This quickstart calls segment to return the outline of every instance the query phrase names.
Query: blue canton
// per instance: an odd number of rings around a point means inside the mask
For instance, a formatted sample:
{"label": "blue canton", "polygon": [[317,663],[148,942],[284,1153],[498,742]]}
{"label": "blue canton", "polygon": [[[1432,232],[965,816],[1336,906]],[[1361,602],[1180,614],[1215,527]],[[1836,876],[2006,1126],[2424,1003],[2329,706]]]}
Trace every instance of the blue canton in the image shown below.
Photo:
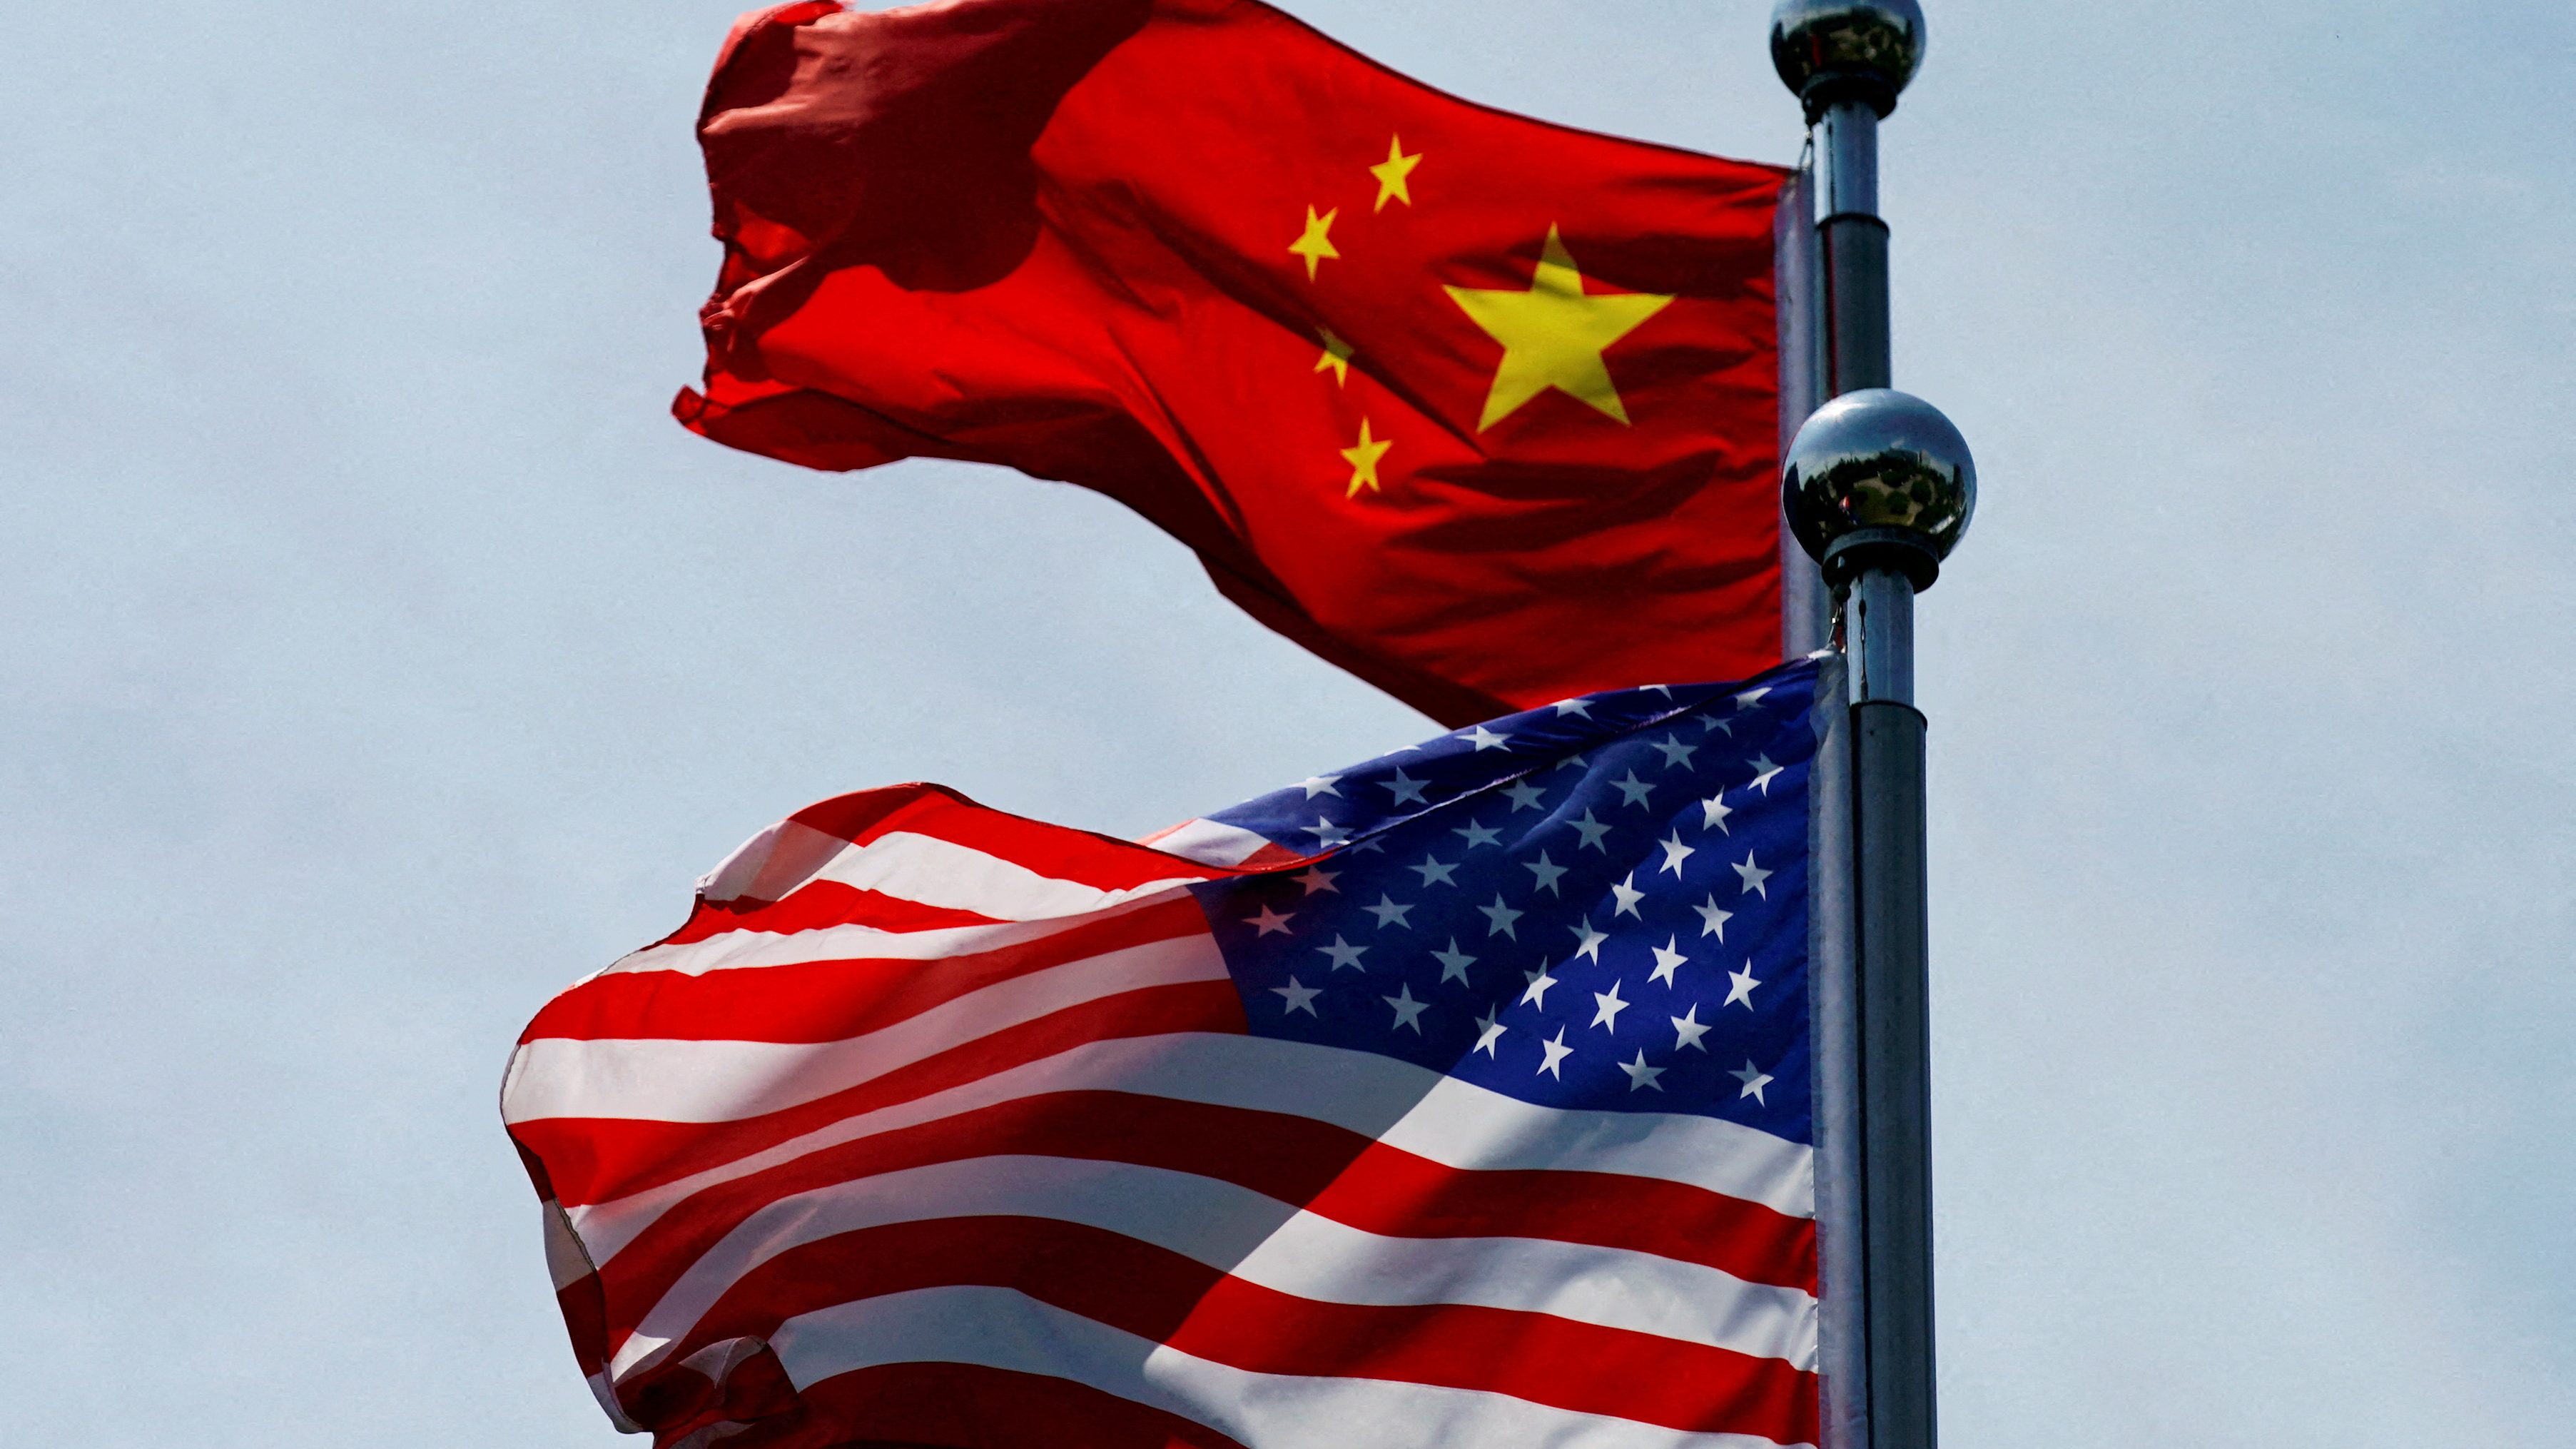
{"label": "blue canton", "polygon": [[1813,710],[1818,666],[1803,660],[1739,684],[1649,687],[1571,700],[1494,721],[1276,792],[1210,817],[1316,858],[1303,866],[1196,887],[1256,1034],[1392,1055],[1525,1100],[1566,1108],[1700,1113],[1811,1142],[1808,1011],[1808,778],[1817,750]]}

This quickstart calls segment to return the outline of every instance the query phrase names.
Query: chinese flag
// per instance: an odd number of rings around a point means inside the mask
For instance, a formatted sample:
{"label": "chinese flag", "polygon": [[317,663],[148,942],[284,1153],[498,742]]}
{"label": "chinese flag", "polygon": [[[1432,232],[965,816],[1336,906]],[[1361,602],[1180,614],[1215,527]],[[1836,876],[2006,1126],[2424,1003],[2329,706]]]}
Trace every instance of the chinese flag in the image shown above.
{"label": "chinese flag", "polygon": [[1226,596],[1313,651],[1453,725],[1601,688],[1756,673],[1781,652],[1773,217],[1786,172],[1539,123],[1457,99],[1395,74],[1253,0],[949,0],[872,14],[801,2],[746,16],[721,54],[699,124],[725,263],[704,317],[706,385],[676,402],[685,425],[728,445],[819,468],[857,469],[918,455],[992,462],[1115,496],[1194,548]]}

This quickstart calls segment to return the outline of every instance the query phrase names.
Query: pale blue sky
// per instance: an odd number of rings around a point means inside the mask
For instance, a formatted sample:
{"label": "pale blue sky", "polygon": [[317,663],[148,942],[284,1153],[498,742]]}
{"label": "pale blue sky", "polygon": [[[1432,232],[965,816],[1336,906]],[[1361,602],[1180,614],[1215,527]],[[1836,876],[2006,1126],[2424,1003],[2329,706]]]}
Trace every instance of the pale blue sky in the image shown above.
{"label": "pale blue sky", "polygon": [[[36,0],[13,9],[0,85],[0,911],[0,1382],[13,1442],[93,1446],[607,1445],[546,1293],[533,1208],[492,1106],[507,1044],[549,991],[676,922],[694,876],[765,820],[844,788],[931,777],[1010,809],[1123,833],[1152,827],[1427,733],[1420,718],[1273,639],[1218,601],[1179,549],[1099,499],[945,465],[826,477],[720,451],[665,421],[716,261],[688,122],[734,0],[579,6],[261,4],[117,11]],[[2576,451],[2565,401],[2576,361],[2576,14],[2559,5],[1928,3],[1934,42],[1924,75],[1886,131],[1901,384],[1944,405],[1977,449],[1986,491],[1976,529],[1922,612],[1933,773],[1945,1435],[1981,1449],[2576,1445],[2576,637]],[[1775,161],[1797,152],[1796,107],[1768,74],[1754,0],[1304,0],[1290,8],[1426,81],[1555,119]]]}

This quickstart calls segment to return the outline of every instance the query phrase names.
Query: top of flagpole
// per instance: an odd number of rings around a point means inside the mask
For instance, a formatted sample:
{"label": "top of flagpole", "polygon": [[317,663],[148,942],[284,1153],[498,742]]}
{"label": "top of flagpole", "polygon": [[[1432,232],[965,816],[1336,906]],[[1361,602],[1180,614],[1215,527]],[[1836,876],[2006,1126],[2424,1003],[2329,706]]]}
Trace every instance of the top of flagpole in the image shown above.
{"label": "top of flagpole", "polygon": [[1918,71],[1926,42],[1925,21],[1916,0],[1781,0],[1774,10],[1769,42],[1775,67],[1786,85],[1800,96],[1811,125],[1832,105],[1843,100],[1865,101],[1882,119],[1895,109],[1898,95]]}

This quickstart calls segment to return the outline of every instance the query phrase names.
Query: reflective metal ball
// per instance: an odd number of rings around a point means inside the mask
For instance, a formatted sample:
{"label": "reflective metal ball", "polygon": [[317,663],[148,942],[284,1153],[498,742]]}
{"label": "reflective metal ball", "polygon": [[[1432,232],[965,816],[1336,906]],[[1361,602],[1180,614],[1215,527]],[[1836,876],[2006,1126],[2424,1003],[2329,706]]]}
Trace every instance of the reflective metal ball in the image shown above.
{"label": "reflective metal ball", "polygon": [[1807,104],[1811,122],[1827,102],[1849,96],[1867,101],[1883,117],[1894,109],[1897,97],[1918,71],[1926,42],[1925,22],[1917,0],[1779,0],[1774,11],[1769,41],[1776,69],[1786,85]]}
{"label": "reflective metal ball", "polygon": [[1961,434],[1937,408],[1904,392],[1869,388],[1845,394],[1820,407],[1801,427],[1783,463],[1783,506],[1794,535],[1837,585],[1865,568],[1890,567],[1910,574],[1919,588],[1928,586],[1970,523],[1975,504],[1976,480],[1973,459]]}

